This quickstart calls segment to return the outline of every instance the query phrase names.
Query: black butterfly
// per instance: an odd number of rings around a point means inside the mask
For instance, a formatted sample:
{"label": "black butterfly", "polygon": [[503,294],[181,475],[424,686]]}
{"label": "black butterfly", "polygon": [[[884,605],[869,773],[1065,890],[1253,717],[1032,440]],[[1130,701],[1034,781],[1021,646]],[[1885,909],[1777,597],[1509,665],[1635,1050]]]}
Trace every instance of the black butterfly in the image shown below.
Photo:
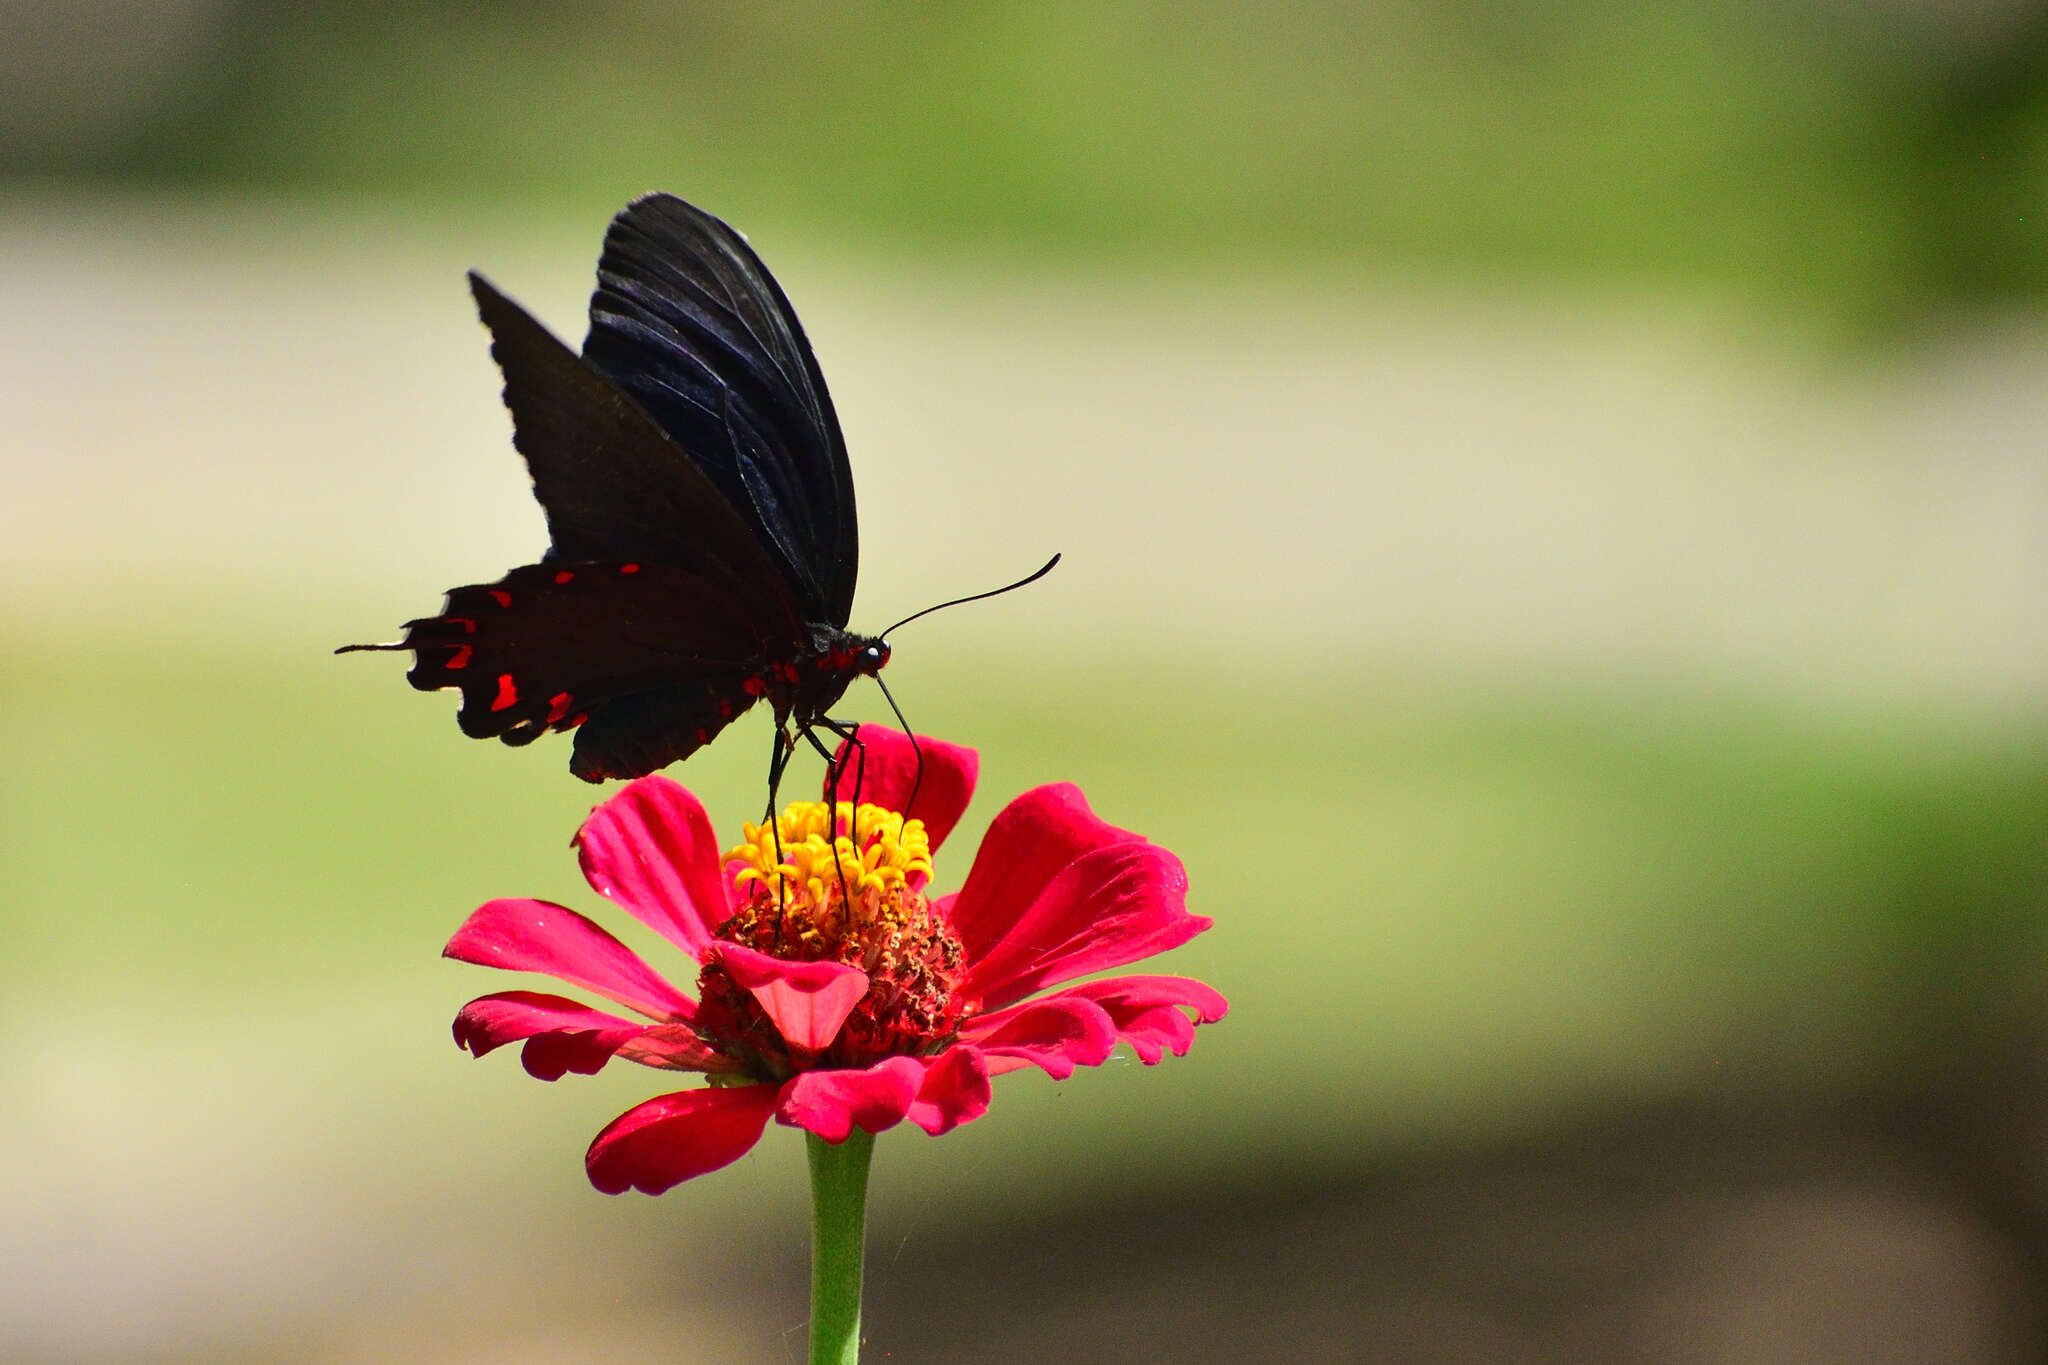
{"label": "black butterfly", "polygon": [[549,730],[576,730],[571,772],[590,782],[639,776],[691,755],[762,697],[774,708],[777,730],[770,798],[800,733],[823,752],[812,726],[846,737],[850,728],[824,715],[856,677],[876,675],[890,658],[888,641],[847,631],[859,555],[852,478],[836,415],[801,325],[779,286],[741,236],[721,220],[673,196],[652,193],[626,206],[607,231],[581,357],[474,271],[469,280],[505,381],[504,396],[553,542],[540,563],[516,568],[495,583],[450,589],[441,614],[409,622],[402,642],[345,648],[413,651],[412,687],[460,690],[463,733],[520,746]]}

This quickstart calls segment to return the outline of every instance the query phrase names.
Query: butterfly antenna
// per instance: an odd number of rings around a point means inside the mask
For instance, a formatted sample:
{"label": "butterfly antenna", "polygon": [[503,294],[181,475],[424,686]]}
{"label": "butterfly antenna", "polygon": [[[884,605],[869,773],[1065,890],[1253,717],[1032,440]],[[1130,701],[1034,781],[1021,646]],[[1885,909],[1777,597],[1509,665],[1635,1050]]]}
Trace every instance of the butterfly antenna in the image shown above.
{"label": "butterfly antenna", "polygon": [[[883,639],[905,625],[940,610],[1001,595],[1029,585],[1047,575],[1059,562],[1062,556],[1056,553],[1039,569],[1017,581],[999,588],[947,601],[924,609],[896,623],[883,632]],[[871,675],[882,692],[911,746],[917,764],[909,801],[905,802],[904,813],[907,818],[921,788],[924,766],[922,750],[915,735],[890,691],[878,673]]]}
{"label": "butterfly antenna", "polygon": [[959,605],[998,596],[1026,586],[1047,575],[1057,564],[1062,556],[1056,553],[1040,569],[1017,581],[1006,586],[941,603],[924,609],[905,618],[883,632],[885,638],[904,625],[937,611]]}
{"label": "butterfly antenna", "polygon": [[[876,673],[874,680],[883,693],[911,745],[916,761],[916,768],[910,797],[905,803],[903,813],[907,820],[913,807],[921,784],[924,767],[922,752],[915,735],[880,675]],[[1050,563],[1033,578],[1040,576],[1052,567]]]}

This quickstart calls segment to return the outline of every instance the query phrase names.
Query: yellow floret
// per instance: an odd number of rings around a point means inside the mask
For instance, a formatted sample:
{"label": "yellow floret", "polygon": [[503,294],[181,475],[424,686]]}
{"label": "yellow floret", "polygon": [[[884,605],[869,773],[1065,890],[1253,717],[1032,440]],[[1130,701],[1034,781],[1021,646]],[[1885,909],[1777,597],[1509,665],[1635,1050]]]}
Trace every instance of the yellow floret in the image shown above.
{"label": "yellow floret", "polygon": [[744,863],[735,880],[740,884],[758,880],[782,899],[799,898],[807,908],[824,908],[842,887],[858,902],[895,900],[889,893],[905,885],[910,874],[932,875],[929,841],[922,821],[870,804],[839,803],[832,809],[821,802],[792,802],[773,825],[742,824],[743,841],[726,852],[724,861]]}

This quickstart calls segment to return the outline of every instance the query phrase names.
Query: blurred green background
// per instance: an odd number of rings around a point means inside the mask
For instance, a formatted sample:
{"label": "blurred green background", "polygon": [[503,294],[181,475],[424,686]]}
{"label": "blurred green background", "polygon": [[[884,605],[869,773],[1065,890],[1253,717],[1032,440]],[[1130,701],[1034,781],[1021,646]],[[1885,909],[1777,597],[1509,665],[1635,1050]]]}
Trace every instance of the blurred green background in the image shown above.
{"label": "blurred green background", "polygon": [[[900,1359],[1802,1359],[2038,1359],[2048,1259],[2048,1071],[2040,1066],[2048,814],[2048,5],[1473,1],[1429,5],[277,4],[0,3],[0,413],[0,744],[4,765],[0,1356],[20,1361],[794,1359],[802,1355],[802,1159],[783,1130],[734,1167],[655,1200],[594,1195],[579,1165],[587,1138],[662,1081],[634,1068],[542,1087],[502,1056],[470,1064],[445,1033],[460,1002],[502,984],[435,956],[467,910],[496,894],[561,898],[667,961],[578,881],[567,839],[597,794],[566,774],[566,744],[473,745],[386,660],[330,657],[535,554],[544,542],[460,273],[477,266],[574,340],[604,221],[636,192],[673,189],[745,229],[801,309],[848,429],[866,544],[856,628],[1068,558],[1043,585],[906,629],[889,676],[917,727],[983,749],[983,794],[938,869],[949,886],[999,803],[1037,781],[1078,780],[1104,815],[1179,850],[1214,931],[1162,964],[1225,990],[1234,1013],[1167,1066],[1003,1080],[989,1118],[940,1141],[894,1132],[878,1146],[870,1339]],[[676,772],[730,828],[758,808],[762,720]]]}

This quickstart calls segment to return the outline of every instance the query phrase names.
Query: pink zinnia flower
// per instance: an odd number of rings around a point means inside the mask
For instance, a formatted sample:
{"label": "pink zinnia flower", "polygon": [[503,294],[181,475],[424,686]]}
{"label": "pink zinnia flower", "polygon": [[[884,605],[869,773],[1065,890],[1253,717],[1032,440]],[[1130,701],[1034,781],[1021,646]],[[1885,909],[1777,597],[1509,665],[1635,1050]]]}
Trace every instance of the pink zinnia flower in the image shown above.
{"label": "pink zinnia flower", "polygon": [[545,974],[603,996],[651,1022],[634,1021],[557,995],[511,990],[470,1001],[453,1024],[456,1041],[477,1056],[522,1039],[524,1067],[541,1080],[597,1071],[615,1056],[652,1067],[706,1073],[710,1084],[652,1098],[615,1119],[592,1143],[585,1160],[592,1184],[610,1194],[634,1188],[653,1194],[734,1161],[757,1142],[770,1117],[834,1142],[908,1121],[938,1135],[987,1111],[991,1076],[1033,1064],[1058,1080],[1103,1061],[1124,1041],[1146,1065],[1188,1051],[1195,1024],[1221,1019],[1227,1004],[1215,990],[1185,977],[1127,976],[1038,991],[1169,950],[1211,926],[1185,909],[1186,874],[1174,854],[1098,819],[1072,784],[1048,785],[1021,795],[996,816],[959,893],[927,899],[932,858],[968,804],[979,763],[975,750],[921,738],[925,767],[914,810],[904,813],[916,766],[907,739],[896,731],[864,726],[863,806],[792,803],[774,829],[745,825],[743,843],[722,853],[701,804],[679,784],[658,775],[635,780],[593,812],[576,839],[589,885],[685,951],[698,967],[694,1000],[590,919],[549,901],[505,899],[482,905],[447,944],[446,955],[476,964]]}

